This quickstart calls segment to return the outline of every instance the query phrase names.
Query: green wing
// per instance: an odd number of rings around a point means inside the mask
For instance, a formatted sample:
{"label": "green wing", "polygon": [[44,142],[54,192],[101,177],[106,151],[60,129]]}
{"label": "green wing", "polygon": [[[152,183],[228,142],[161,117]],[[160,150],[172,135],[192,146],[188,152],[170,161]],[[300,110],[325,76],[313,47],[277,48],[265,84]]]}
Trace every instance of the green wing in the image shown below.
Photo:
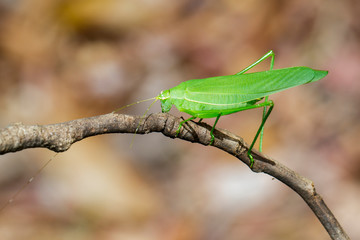
{"label": "green wing", "polygon": [[207,78],[203,79],[195,79],[184,82],[180,84],[185,91],[185,100],[205,104],[211,104],[232,105],[235,103],[243,103],[258,99],[296,86],[316,81],[326,76],[328,72],[326,71],[314,70],[307,67],[294,67],[289,68],[237,75],[233,75]]}

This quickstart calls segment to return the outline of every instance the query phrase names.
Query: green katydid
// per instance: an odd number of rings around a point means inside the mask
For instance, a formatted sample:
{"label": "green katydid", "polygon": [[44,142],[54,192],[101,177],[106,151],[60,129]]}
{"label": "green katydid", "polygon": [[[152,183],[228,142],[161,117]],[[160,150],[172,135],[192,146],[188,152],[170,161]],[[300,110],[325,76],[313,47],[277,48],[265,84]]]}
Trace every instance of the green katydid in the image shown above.
{"label": "green katydid", "polygon": [[[169,112],[173,105],[180,111],[192,115],[188,119],[181,121],[175,135],[178,135],[183,124],[196,118],[216,118],[215,122],[210,132],[211,139],[209,145],[213,143],[215,138],[213,132],[218,121],[221,116],[226,115],[245,110],[257,108],[264,108],[262,121],[258,130],[248,150],[248,156],[250,160],[250,168],[255,163],[251,152],[260,134],[259,150],[262,151],[262,142],[264,125],[272,110],[274,105],[273,101],[267,99],[269,95],[297,86],[320,80],[327,75],[327,71],[316,70],[306,67],[293,67],[273,70],[274,60],[274,52],[271,50],[257,61],[234,75],[222,76],[189,80],[181,83],[175,87],[162,91],[157,97],[145,100],[144,101],[155,99],[153,103],[160,99],[162,112]],[[271,57],[270,70],[261,72],[249,73],[244,73],[269,57]],[[259,103],[263,98],[263,102]]]}

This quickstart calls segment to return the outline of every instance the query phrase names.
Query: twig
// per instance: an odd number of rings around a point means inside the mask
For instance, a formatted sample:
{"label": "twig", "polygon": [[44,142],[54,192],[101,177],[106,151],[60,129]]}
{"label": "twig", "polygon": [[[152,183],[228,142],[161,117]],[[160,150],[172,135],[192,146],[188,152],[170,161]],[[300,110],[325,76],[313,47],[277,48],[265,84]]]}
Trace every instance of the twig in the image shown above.
{"label": "twig", "polygon": [[[108,114],[89,118],[79,119],[67,122],[49,125],[39,125],[27,126],[20,123],[14,124],[0,130],[0,154],[19,151],[28,148],[47,148],[56,152],[62,152],[68,150],[72,144],[85,138],[96,135],[112,133],[134,133],[140,121],[142,121],[141,116],[134,116],[112,113]],[[300,195],[310,207],[322,224],[332,239],[350,239],[344,231],[330,210],[326,205],[322,198],[316,191],[312,181],[301,176],[294,171],[288,168],[279,162],[264,155],[254,150],[252,154],[255,160],[255,164],[251,170],[255,172],[261,172],[266,173],[284,183]],[[181,119],[169,114],[159,113],[147,116],[144,122],[138,129],[137,134],[147,134],[153,132],[162,132],[166,137],[174,138]],[[220,149],[234,156],[249,166],[250,161],[247,155],[248,145],[239,137],[225,130],[214,130],[215,140],[212,146]],[[180,133],[177,137],[184,140],[205,145],[209,145],[211,127],[205,123],[199,123],[189,122],[182,129]]]}

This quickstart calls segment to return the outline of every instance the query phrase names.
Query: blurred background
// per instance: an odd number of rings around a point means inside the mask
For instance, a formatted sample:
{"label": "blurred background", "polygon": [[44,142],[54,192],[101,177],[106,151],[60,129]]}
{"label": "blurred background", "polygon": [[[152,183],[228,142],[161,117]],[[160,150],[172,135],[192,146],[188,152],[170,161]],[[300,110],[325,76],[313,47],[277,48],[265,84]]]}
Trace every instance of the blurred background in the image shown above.
{"label": "blurred background", "polygon": [[[292,89],[273,95],[275,107],[265,127],[264,152],[308,178],[314,181],[316,188],[352,239],[360,239],[359,217],[360,213],[360,123],[360,25],[359,20],[360,2],[355,0],[302,1],[262,0],[183,0],[177,1],[155,0],[0,0],[0,128],[17,121],[26,124],[48,124],[108,113],[117,108],[135,101],[157,96],[161,90],[168,89],[188,79],[234,74],[255,61],[271,49],[276,53],[275,68],[295,66],[308,66],[317,69],[329,70],[329,75],[321,81]],[[12,204],[0,212],[0,239],[102,239],[150,240],[221,239],[285,239],[289,240],[312,239],[329,239],[325,230],[303,200],[283,184],[267,175],[253,173],[240,161],[214,148],[168,138],[155,133],[144,136],[137,135],[130,149],[132,135],[116,134],[93,137],[74,144],[67,152],[59,154],[32,183],[28,185]],[[0,201],[4,204],[54,153],[46,149],[30,149],[0,156]],[[251,110],[222,117],[217,127],[227,129],[251,142],[261,120],[261,110]],[[126,109],[121,113],[142,115],[149,105],[145,103]],[[269,60],[252,70],[260,71],[269,69]],[[170,112],[178,116],[188,117],[174,109]],[[156,103],[151,112],[160,112],[160,106]],[[215,119],[205,119],[211,125]]]}

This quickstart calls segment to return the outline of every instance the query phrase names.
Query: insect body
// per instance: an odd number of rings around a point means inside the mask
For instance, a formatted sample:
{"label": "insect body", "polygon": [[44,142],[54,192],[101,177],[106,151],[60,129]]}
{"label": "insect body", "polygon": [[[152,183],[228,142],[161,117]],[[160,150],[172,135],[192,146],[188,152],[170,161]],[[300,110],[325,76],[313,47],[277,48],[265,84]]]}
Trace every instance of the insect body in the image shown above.
{"label": "insect body", "polygon": [[[235,75],[213,77],[202,79],[195,79],[186,81],[173,88],[161,92],[156,99],[161,101],[162,112],[168,112],[173,105],[180,111],[190,114],[192,117],[181,122],[177,130],[177,135],[180,131],[181,127],[185,122],[198,118],[217,118],[210,132],[211,137],[210,146],[214,140],[213,131],[218,121],[221,116],[245,110],[263,107],[264,109],[263,119],[251,145],[248,151],[248,156],[250,159],[250,167],[252,167],[254,162],[251,151],[260,133],[260,151],[261,151],[263,127],[274,106],[273,102],[267,96],[290,88],[319,80],[327,75],[327,71],[316,70],[306,67],[295,67],[272,70],[274,61],[274,53],[270,51],[256,62]],[[250,73],[244,74],[244,72],[250,69],[265,59],[270,56],[272,57],[269,71]],[[264,102],[260,102],[263,98]]]}
{"label": "insect body", "polygon": [[314,70],[307,67],[293,67],[275,70],[238,75],[221,76],[202,79],[195,79],[184,82],[173,88],[161,92],[157,97],[161,102],[161,107],[163,112],[168,112],[173,104],[180,112],[185,112],[197,118],[211,118],[216,117],[220,114],[225,115],[240,111],[244,108],[253,108],[254,104],[267,96],[286,89],[318,80],[324,77],[328,73],[325,71]]}

